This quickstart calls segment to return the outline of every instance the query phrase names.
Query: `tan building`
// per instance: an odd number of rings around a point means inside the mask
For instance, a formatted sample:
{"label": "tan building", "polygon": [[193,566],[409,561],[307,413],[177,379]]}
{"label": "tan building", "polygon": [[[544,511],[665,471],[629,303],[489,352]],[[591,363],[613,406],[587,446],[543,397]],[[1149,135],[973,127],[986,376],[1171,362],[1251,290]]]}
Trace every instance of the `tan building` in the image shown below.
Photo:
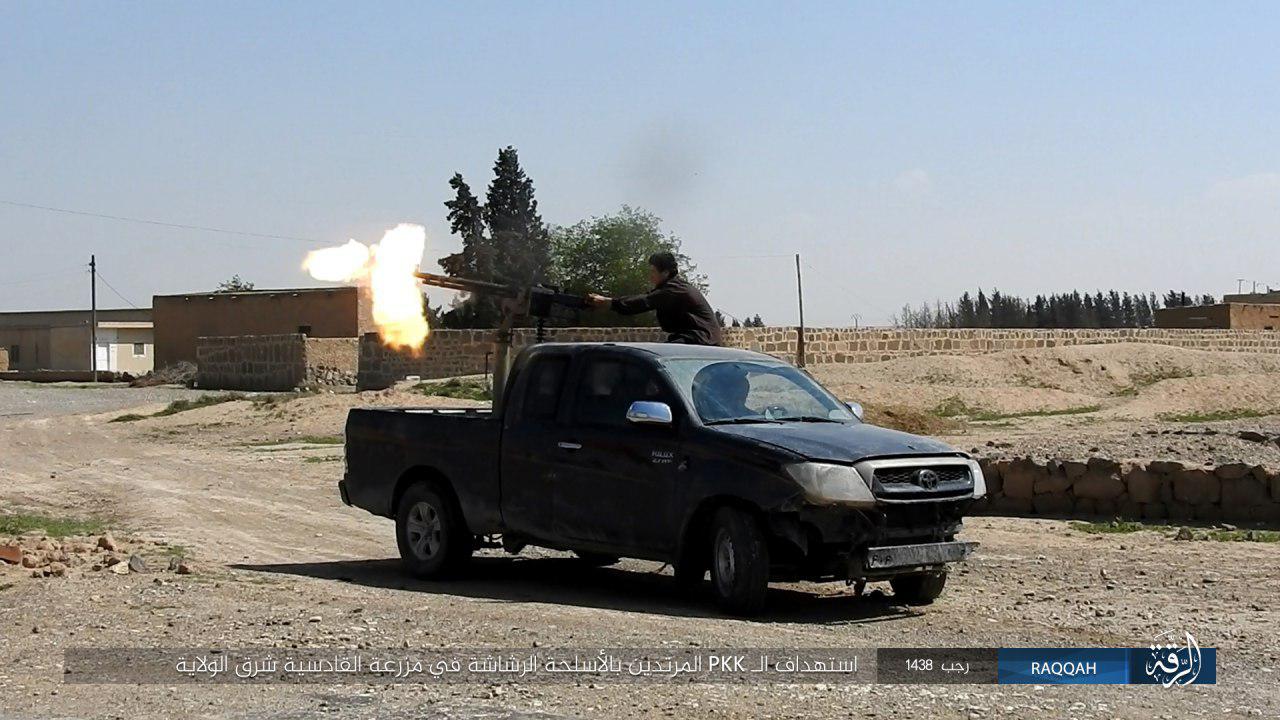
{"label": "tan building", "polygon": [[315,338],[354,338],[374,329],[368,295],[357,287],[344,287],[267,290],[227,293],[209,293],[157,296],[153,298],[156,345],[156,367],[161,368],[182,361],[195,363],[197,338],[204,337],[288,334],[299,333]]}
{"label": "tan building", "polygon": [[153,369],[154,347],[151,313],[150,309],[103,309],[97,311],[97,344],[94,348],[90,310],[43,311],[0,313],[0,346],[7,350],[9,370],[51,370],[80,372],[93,370],[94,355],[97,360],[97,370],[143,374]]}
{"label": "tan building", "polygon": [[1225,302],[1212,305],[1178,307],[1155,310],[1155,325],[1159,328],[1198,328],[1275,330],[1280,329],[1280,303],[1259,303]]}

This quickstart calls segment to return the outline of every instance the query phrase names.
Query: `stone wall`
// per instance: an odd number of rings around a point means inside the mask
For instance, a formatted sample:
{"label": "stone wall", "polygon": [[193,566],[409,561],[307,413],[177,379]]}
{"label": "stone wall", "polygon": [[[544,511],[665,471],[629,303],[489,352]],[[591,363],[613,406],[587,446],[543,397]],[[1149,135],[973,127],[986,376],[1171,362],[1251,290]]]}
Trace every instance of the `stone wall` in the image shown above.
{"label": "stone wall", "polygon": [[[906,330],[821,328],[806,330],[805,357],[807,364],[873,362],[918,355],[974,355],[1008,350],[1130,342],[1206,350],[1280,353],[1280,331],[1175,329],[967,330]],[[484,373],[487,354],[492,352],[492,330],[433,330],[424,351],[416,354],[384,348],[373,333],[360,338],[360,388],[383,388],[408,375],[432,378]],[[725,331],[725,344],[762,352],[795,362],[799,331],[793,327],[731,328]],[[598,342],[661,341],[666,336],[656,328],[563,328],[548,330],[549,340]],[[534,340],[533,329],[521,329],[514,332],[513,345],[516,351]]]}
{"label": "stone wall", "polygon": [[205,389],[260,391],[289,391],[301,386],[305,382],[306,368],[306,336],[299,334],[279,334],[223,337],[199,337],[196,342],[197,387]]}
{"label": "stone wall", "polygon": [[357,338],[312,338],[299,334],[266,335],[199,338],[197,342],[197,388],[254,391],[285,391],[303,387],[330,387],[355,386],[357,373],[358,343]]}
{"label": "stone wall", "polygon": [[[493,330],[432,330],[422,351],[417,353],[385,347],[375,333],[368,333],[359,339],[359,389],[383,389],[408,376],[418,376],[425,379],[477,374],[492,370]],[[666,335],[656,328],[619,327],[615,328],[549,328],[546,332],[547,342],[657,342],[665,339]],[[513,354],[536,340],[536,329],[520,328],[513,331]]]}
{"label": "stone wall", "polygon": [[1174,461],[1121,462],[1095,457],[1086,462],[1023,458],[981,461],[989,492],[979,511],[997,515],[1149,520],[1261,523],[1280,524],[1280,472],[1236,462],[1212,468],[1187,465]]}

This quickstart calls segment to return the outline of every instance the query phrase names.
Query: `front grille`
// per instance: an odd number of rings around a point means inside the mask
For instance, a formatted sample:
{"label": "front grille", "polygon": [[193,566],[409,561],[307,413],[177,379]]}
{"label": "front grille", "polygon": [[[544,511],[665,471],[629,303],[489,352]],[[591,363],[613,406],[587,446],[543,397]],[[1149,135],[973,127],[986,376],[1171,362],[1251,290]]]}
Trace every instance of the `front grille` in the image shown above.
{"label": "front grille", "polygon": [[921,486],[921,471],[925,470],[932,471],[934,483],[939,486],[946,484],[960,482],[969,482],[971,473],[967,467],[953,466],[913,467],[881,468],[875,471],[875,479],[882,484],[906,483]]}
{"label": "front grille", "polygon": [[896,501],[938,500],[969,496],[973,490],[973,479],[970,468],[966,465],[950,464],[923,464],[906,466],[894,465],[873,468],[873,491],[881,500]]}

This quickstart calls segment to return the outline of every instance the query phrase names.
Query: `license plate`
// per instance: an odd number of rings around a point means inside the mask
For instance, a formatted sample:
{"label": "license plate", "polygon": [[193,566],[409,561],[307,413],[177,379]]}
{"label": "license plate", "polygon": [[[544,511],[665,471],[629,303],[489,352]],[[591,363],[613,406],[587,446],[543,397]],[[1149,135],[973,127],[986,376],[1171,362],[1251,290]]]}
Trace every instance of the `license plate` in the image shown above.
{"label": "license plate", "polygon": [[978,546],[977,542],[947,542],[877,547],[868,547],[864,566],[868,569],[882,569],[919,566],[935,565],[963,560]]}

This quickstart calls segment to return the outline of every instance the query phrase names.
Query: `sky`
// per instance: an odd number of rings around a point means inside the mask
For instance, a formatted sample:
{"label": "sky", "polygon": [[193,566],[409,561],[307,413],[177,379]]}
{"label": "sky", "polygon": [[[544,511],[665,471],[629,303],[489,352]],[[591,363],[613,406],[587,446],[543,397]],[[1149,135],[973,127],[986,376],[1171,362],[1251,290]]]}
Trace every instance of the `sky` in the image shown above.
{"label": "sky", "polygon": [[[207,290],[236,273],[262,288],[315,285],[299,268],[306,250],[355,238],[368,243],[399,222],[422,223],[429,233],[424,269],[459,246],[444,220],[449,176],[460,171],[477,191],[487,185],[498,147],[516,146],[548,223],[567,224],[632,205],[657,213],[710,281],[710,302],[732,317],[760,316],[771,325],[797,322],[794,253],[802,255],[806,323],[830,326],[886,324],[903,305],[952,299],[976,288],[1028,295],[1076,289],[1225,293],[1280,279],[1280,3],[603,2],[327,3],[19,2],[0,2],[0,311],[87,307],[87,261],[96,253],[102,307],[148,306],[151,295]],[[144,224],[37,209],[30,205],[283,237],[257,237]]]}

